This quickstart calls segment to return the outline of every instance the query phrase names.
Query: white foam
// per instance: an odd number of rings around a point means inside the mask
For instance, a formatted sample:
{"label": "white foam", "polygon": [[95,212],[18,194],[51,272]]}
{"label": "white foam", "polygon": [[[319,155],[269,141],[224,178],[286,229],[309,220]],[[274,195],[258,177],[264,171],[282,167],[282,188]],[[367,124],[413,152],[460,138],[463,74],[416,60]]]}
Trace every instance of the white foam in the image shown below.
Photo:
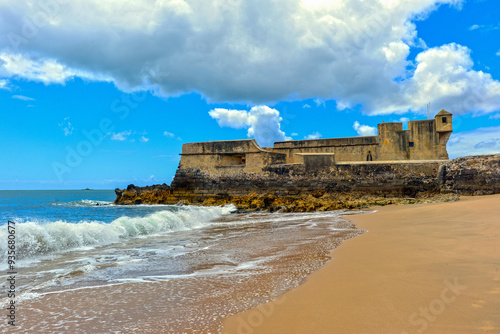
{"label": "white foam", "polygon": [[[42,255],[57,254],[68,250],[87,249],[119,242],[127,239],[184,230],[190,230],[207,226],[211,220],[234,211],[236,207],[232,205],[221,207],[208,207],[186,206],[175,207],[175,210],[167,210],[156,212],[145,217],[121,217],[110,223],[105,223],[101,221],[82,221],[78,223],[69,223],[63,220],[51,222],[29,221],[21,221],[16,224],[16,255],[18,260],[28,259],[33,260]],[[6,266],[7,242],[0,244],[0,258],[1,266]],[[0,229],[0,240],[7,240],[7,229]]]}

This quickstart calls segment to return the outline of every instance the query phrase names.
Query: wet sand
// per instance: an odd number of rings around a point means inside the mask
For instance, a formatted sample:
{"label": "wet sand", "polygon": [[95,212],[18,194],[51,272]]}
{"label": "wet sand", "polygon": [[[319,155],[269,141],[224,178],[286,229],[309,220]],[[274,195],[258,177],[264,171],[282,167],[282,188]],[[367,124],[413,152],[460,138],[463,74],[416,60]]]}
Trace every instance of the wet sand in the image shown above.
{"label": "wet sand", "polygon": [[464,197],[459,202],[380,207],[376,213],[347,217],[360,228],[370,231],[346,241],[330,255],[334,258],[328,264],[308,277],[304,284],[286,293],[276,300],[226,319],[224,323],[225,333],[243,334],[256,333],[480,333],[500,333],[500,195],[475,197]]}
{"label": "wet sand", "polygon": [[363,233],[347,220],[344,211],[309,213],[259,213],[227,215],[213,221],[207,227],[126,240],[121,243],[85,250],[74,251],[41,261],[28,268],[21,268],[18,280],[23,284],[33,281],[31,290],[24,291],[17,301],[17,332],[24,333],[221,333],[223,319],[273,299],[298,286],[312,273],[329,262],[329,253],[345,240]]}

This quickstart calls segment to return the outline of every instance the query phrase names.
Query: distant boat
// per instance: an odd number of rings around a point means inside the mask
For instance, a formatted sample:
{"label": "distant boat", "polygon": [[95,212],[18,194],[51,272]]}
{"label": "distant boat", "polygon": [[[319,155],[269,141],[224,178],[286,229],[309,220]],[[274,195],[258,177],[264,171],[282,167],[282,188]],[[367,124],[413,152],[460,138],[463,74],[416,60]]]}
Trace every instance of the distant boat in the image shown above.
{"label": "distant boat", "polygon": [[87,188],[86,188],[81,190],[85,191],[89,191],[93,189]]}

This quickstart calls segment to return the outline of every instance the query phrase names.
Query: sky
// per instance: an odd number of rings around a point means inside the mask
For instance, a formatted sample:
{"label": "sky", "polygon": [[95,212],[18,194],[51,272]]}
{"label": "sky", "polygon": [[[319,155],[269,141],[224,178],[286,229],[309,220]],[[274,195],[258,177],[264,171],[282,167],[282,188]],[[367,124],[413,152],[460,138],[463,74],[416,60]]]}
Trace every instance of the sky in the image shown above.
{"label": "sky", "polygon": [[427,119],[427,103],[431,104],[431,118],[443,108],[453,114],[454,131],[448,144],[449,157],[500,152],[500,2],[496,0],[110,0],[64,0],[16,1],[0,0],[0,190],[77,189],[112,189],[133,183],[137,185],[171,183],[179,162],[182,145],[187,142],[255,138],[262,147],[270,147],[274,141],[375,135],[377,123]]}

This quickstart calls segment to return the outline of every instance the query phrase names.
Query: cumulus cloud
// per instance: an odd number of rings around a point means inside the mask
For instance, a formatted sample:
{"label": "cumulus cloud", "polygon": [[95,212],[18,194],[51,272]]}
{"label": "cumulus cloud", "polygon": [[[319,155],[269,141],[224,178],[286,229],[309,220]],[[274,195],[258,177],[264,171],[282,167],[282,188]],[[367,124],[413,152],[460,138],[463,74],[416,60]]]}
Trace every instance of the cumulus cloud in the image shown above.
{"label": "cumulus cloud", "polygon": [[366,125],[362,125],[357,121],[355,121],[353,125],[353,129],[361,136],[372,136],[376,135],[377,131],[377,128]]}
{"label": "cumulus cloud", "polygon": [[475,24],[471,26],[470,25],[469,30],[472,30],[470,31],[478,29],[481,27],[479,25]]}
{"label": "cumulus cloud", "polygon": [[[424,113],[426,103],[431,102],[458,114],[468,112],[489,112],[500,109],[499,82],[486,73],[474,70],[469,48],[452,44],[426,49],[425,42],[420,39],[413,21],[424,18],[441,4],[461,5],[462,0],[417,0],[366,1],[336,0],[273,0],[236,1],[218,0],[138,0],[134,1],[112,0],[61,1],[51,13],[41,7],[41,3],[24,1],[0,2],[0,77],[26,79],[46,83],[63,83],[75,77],[113,82],[123,91],[154,90],[158,95],[169,96],[196,91],[213,101],[235,101],[259,104],[287,99],[335,99],[340,110],[358,105],[368,114],[400,113],[410,110]],[[424,48],[413,63],[408,59],[411,48]],[[39,19],[45,11],[46,20]]]}
{"label": "cumulus cloud", "polygon": [[317,139],[321,138],[323,136],[318,132],[317,131],[304,137],[304,139],[308,140]]}
{"label": "cumulus cloud", "polygon": [[261,146],[273,146],[273,142],[288,140],[290,140],[280,128],[282,119],[279,115],[280,112],[267,106],[255,106],[250,111],[240,110],[234,110],[219,108],[210,111],[209,114],[212,118],[217,120],[220,127],[228,127],[237,129],[248,128],[247,136],[255,138]]}
{"label": "cumulus cloud", "polygon": [[496,56],[500,56],[500,50],[496,52]]}
{"label": "cumulus cloud", "polygon": [[149,138],[145,137],[146,136],[141,136],[140,141],[145,143],[149,141]]}
{"label": "cumulus cloud", "polygon": [[13,95],[12,98],[15,99],[26,101],[33,101],[34,99],[30,97],[19,95]]}
{"label": "cumulus cloud", "polygon": [[118,141],[124,141],[128,139],[128,138],[132,133],[132,131],[128,130],[129,131],[124,131],[117,133],[113,133],[111,137],[111,140]]}
{"label": "cumulus cloud", "polygon": [[458,114],[469,112],[478,112],[487,113],[497,111],[500,107],[500,82],[493,79],[491,75],[483,72],[473,70],[473,62],[470,56],[471,50],[454,43],[430,49],[419,54],[416,58],[417,65],[412,77],[400,83],[399,93],[386,97],[392,100],[382,99],[375,99],[374,108],[379,114],[390,113],[396,110],[423,110],[423,106],[432,101],[433,105],[444,106],[453,113]]}
{"label": "cumulus cloud", "polygon": [[453,133],[448,143],[447,148],[450,158],[454,158],[469,155],[478,155],[485,154],[500,153],[500,126],[496,126],[494,127],[487,127],[465,132]]}

